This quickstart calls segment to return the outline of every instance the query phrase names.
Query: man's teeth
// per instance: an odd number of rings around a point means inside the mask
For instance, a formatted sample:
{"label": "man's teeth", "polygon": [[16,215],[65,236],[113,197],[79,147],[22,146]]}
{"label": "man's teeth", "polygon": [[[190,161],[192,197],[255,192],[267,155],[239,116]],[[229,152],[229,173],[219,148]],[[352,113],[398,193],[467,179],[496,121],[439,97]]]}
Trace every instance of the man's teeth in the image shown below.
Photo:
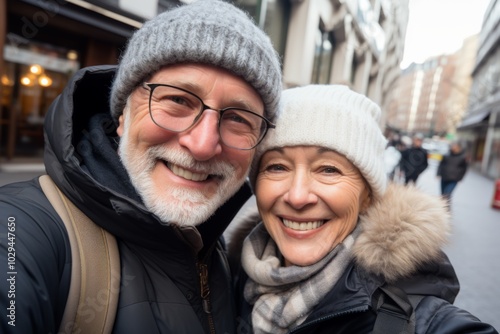
{"label": "man's teeth", "polygon": [[324,221],[317,221],[303,222],[299,222],[291,221],[283,218],[283,222],[286,227],[296,230],[307,231],[305,230],[310,230],[318,228],[324,224]]}
{"label": "man's teeth", "polygon": [[209,174],[194,173],[190,171],[184,169],[178,166],[171,163],[167,163],[168,168],[176,175],[185,179],[195,181],[203,181],[207,179],[209,175]]}

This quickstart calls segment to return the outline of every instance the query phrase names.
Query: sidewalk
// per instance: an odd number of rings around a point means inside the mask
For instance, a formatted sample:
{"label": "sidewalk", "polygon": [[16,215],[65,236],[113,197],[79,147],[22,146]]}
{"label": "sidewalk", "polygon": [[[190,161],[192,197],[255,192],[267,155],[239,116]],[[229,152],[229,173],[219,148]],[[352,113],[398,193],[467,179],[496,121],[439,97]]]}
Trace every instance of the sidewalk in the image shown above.
{"label": "sidewalk", "polygon": [[[461,284],[461,290],[455,302],[457,306],[467,310],[483,321],[491,324],[500,331],[500,286],[498,278],[500,274],[500,210],[491,208],[491,201],[494,190],[494,180],[488,178],[473,170],[469,170],[463,181],[459,183],[453,194],[452,203],[452,232],[451,239],[445,250],[454,266]],[[424,191],[436,195],[440,194],[440,181],[436,176],[437,162],[430,160],[430,166],[418,179],[417,186]]]}
{"label": "sidewalk", "polygon": [[17,159],[13,161],[8,161],[0,160],[0,186],[10,183],[15,182],[27,180],[31,179],[37,176],[45,173],[45,168],[42,159],[38,158],[39,159]]}

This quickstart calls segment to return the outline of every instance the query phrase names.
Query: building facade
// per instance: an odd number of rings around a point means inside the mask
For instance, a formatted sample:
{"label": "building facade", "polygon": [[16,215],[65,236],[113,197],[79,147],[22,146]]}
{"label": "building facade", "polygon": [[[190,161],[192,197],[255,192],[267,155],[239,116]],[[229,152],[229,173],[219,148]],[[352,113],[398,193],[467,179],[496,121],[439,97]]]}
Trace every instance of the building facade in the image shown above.
{"label": "building facade", "polygon": [[448,111],[447,120],[447,133],[451,135],[451,139],[456,137],[457,128],[460,124],[467,111],[469,95],[472,83],[472,73],[474,68],[478,47],[479,35],[474,35],[464,40],[462,48],[455,53],[454,56],[456,65],[453,74],[449,81],[451,85],[450,88],[451,89],[449,98],[446,102],[446,107]]}
{"label": "building facade", "polygon": [[487,176],[494,178],[500,178],[500,0],[491,0],[485,14],[480,34],[475,64],[472,74],[473,79],[469,97],[467,112],[458,129],[459,136],[467,141],[467,150],[473,166]]}
{"label": "building facade", "polygon": [[[101,64],[116,64],[127,40],[144,21],[187,0],[43,0],[0,0],[0,51],[0,97],[0,159],[8,160],[22,156],[41,156],[43,149],[43,120],[49,105],[62,90],[73,73],[82,67]],[[237,6],[247,11],[270,37],[278,53],[282,56],[283,80],[285,87],[290,87],[315,83],[327,84],[338,83],[346,84],[354,90],[367,95],[383,107],[400,73],[399,64],[402,60],[408,15],[408,0],[232,0]]]}
{"label": "building facade", "polygon": [[453,54],[433,57],[420,64],[413,63],[408,68],[404,69],[393,90],[393,94],[387,103],[387,118],[386,123],[389,128],[401,133],[410,135],[420,133],[429,138],[438,137],[445,139],[454,139],[456,135],[456,130],[467,108],[469,92],[472,80],[471,75],[474,64],[477,47],[478,36],[474,35],[464,40],[462,47]]}
{"label": "building facade", "polygon": [[292,87],[313,83],[326,84],[346,84],[356,91],[366,95],[379,104],[383,106],[395,81],[400,75],[399,65],[402,59],[408,18],[408,1],[386,0],[294,0],[292,4],[284,57],[283,73],[285,87]]}

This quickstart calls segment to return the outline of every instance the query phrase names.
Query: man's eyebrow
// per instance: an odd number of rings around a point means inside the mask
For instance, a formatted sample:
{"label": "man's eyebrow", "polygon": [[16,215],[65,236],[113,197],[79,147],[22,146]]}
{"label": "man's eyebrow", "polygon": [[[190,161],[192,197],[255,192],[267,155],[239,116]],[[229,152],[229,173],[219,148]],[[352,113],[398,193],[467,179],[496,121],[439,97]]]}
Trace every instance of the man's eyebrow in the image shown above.
{"label": "man's eyebrow", "polygon": [[231,99],[228,104],[229,107],[236,107],[248,110],[255,112],[257,112],[260,110],[257,110],[257,106],[250,103],[249,102],[248,100],[237,97],[236,97],[232,99]]}
{"label": "man's eyebrow", "polygon": [[191,92],[196,95],[201,95],[203,92],[203,87],[197,83],[196,82],[180,80],[178,79],[176,80],[171,81],[165,80],[156,80],[155,83],[170,85],[178,87],[186,90]]}

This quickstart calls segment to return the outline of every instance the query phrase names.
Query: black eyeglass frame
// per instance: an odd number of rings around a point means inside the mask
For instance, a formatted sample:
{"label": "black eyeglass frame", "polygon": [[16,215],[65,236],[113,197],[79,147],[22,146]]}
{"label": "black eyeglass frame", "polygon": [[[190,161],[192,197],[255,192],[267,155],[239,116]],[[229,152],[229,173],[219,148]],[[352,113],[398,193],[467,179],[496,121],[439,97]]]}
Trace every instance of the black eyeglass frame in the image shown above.
{"label": "black eyeglass frame", "polygon": [[[240,150],[251,150],[258,146],[265,137],[268,130],[276,128],[276,125],[263,116],[256,113],[252,111],[246,109],[235,107],[227,107],[222,109],[218,109],[208,106],[204,102],[200,97],[193,93],[183,88],[177,86],[166,84],[154,83],[150,83],[144,82],[142,87],[150,92],[148,105],[149,109],[149,113],[152,120],[155,124],[161,128],[172,132],[179,133],[186,131],[194,127],[201,117],[204,111],[208,109],[216,111],[219,113],[218,126],[219,135],[223,144],[229,147]],[[152,105],[152,98],[154,89],[161,86],[168,87],[177,89],[182,91],[191,95],[197,99],[201,102],[201,109],[194,119],[192,124],[183,130],[173,130],[165,127],[157,123],[154,118],[152,114],[151,103]],[[252,114],[258,117],[263,120],[266,126],[261,135],[258,141],[252,147],[248,148],[240,148],[229,145],[224,142],[222,135],[220,131],[220,121],[223,115],[227,110],[237,110]]]}

